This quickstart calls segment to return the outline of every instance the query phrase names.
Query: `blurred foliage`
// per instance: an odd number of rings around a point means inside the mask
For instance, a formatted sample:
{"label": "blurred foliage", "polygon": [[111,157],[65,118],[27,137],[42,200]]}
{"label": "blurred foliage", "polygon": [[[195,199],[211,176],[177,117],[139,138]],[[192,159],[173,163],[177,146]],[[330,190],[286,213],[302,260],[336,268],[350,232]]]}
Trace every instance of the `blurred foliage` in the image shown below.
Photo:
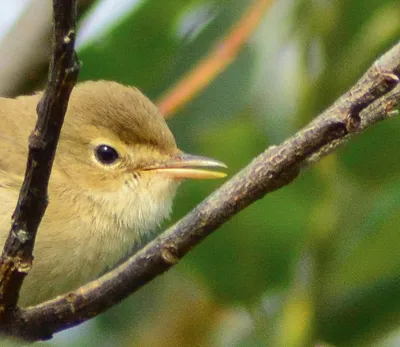
{"label": "blurred foliage", "polygon": [[[396,118],[378,125],[303,173],[293,184],[265,197],[232,219],[195,249],[175,268],[99,318],[72,330],[59,334],[44,346],[273,346],[400,346],[400,260],[398,248],[400,243],[400,163],[398,159],[400,118]],[[180,147],[184,150],[218,158],[226,162],[232,175],[268,146],[282,141],[328,106],[355,81],[376,58],[400,38],[400,2],[396,0],[276,0],[274,6],[266,15],[257,32],[232,65],[169,122]],[[100,35],[81,46],[78,53],[83,63],[80,79],[109,79],[137,86],[155,100],[209,52],[244,12],[250,2],[246,0],[178,0],[160,1],[142,0],[140,5],[127,12]],[[178,194],[172,222],[185,214],[222,182],[186,182]],[[83,19],[92,15],[89,8]]]}

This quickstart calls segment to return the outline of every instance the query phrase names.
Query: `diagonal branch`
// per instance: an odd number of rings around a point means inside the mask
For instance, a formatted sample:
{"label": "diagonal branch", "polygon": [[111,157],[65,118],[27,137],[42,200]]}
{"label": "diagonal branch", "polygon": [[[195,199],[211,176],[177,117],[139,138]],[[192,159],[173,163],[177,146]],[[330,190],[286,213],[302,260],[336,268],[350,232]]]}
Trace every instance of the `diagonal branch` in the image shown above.
{"label": "diagonal branch", "polygon": [[29,139],[29,153],[25,178],[21,190],[16,209],[13,215],[12,226],[0,260],[0,319],[4,322],[8,313],[16,307],[19,293],[22,283],[32,264],[32,254],[36,235],[39,224],[47,206],[47,188],[55,152],[70,94],[75,83],[79,69],[79,64],[74,49],[76,13],[76,0],[53,0],[54,19],[53,42],[53,54],[50,66],[47,87],[37,108],[38,116],[37,123]]}
{"label": "diagonal branch", "polygon": [[158,100],[157,104],[162,114],[167,118],[169,118],[185,105],[210,83],[233,62],[235,58],[251,36],[254,31],[258,26],[265,14],[265,11],[271,7],[273,0],[254,0],[242,17],[235,25],[229,33],[216,45],[214,50],[212,51],[204,58],[175,85]]}
{"label": "diagonal branch", "polygon": [[278,146],[272,146],[253,160],[250,164],[222,186],[182,219],[116,269],[96,280],[68,294],[42,304],[15,312],[8,326],[7,333],[33,340],[49,338],[55,332],[74,326],[99,314],[120,301],[174,265],[194,246],[237,213],[266,194],[288,184],[296,178],[303,166],[316,161],[339,146],[356,134],[379,121],[389,118],[395,113],[394,109],[400,100],[400,42],[374,63],[361,79],[329,108],[296,134]]}

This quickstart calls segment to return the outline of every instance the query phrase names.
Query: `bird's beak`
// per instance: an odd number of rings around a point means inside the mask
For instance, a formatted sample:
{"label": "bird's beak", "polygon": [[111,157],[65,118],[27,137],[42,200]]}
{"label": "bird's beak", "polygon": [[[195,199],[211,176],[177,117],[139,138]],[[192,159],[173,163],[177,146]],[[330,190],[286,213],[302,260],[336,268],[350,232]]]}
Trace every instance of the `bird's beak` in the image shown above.
{"label": "bird's beak", "polygon": [[164,174],[173,178],[178,179],[190,178],[195,179],[215,179],[224,177],[228,174],[217,171],[213,171],[214,168],[228,168],[223,162],[211,158],[183,153],[171,157],[165,161],[148,166],[142,169],[144,171],[150,171]]}

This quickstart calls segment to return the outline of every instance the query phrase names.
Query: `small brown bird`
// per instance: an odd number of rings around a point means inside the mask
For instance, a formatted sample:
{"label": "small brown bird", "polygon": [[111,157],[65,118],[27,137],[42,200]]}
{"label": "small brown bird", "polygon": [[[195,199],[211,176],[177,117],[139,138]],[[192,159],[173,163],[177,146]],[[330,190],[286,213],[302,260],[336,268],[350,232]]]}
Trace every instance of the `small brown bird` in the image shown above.
{"label": "small brown bird", "polygon": [[[94,279],[107,269],[113,267],[135,247],[140,243],[142,236],[155,229],[170,213],[173,198],[180,181],[185,178],[218,178],[226,175],[206,168],[226,167],[223,163],[209,158],[185,154],[178,149],[174,138],[156,106],[137,89],[106,81],[80,83],[72,92],[49,184],[49,205],[39,228],[35,246],[33,267],[24,282],[19,303],[23,306],[36,304],[76,288]],[[36,121],[36,106],[41,96],[40,94],[18,97],[14,99],[0,98],[0,242],[4,243],[9,231],[11,216],[16,204],[26,165],[28,137]]]}

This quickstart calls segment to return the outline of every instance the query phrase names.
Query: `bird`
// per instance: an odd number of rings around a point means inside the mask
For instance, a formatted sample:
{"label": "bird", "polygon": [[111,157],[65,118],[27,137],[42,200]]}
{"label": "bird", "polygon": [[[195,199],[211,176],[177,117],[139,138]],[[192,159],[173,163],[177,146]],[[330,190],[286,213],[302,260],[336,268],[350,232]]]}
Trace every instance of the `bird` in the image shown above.
{"label": "bird", "polygon": [[[35,305],[59,295],[65,294],[95,279],[109,269],[113,268],[145,240],[170,214],[174,197],[181,182],[186,178],[201,179],[221,178],[227,175],[220,170],[227,166],[219,160],[185,153],[178,148],[174,137],[157,107],[135,87],[122,85],[116,82],[99,80],[82,82],[76,85],[71,94],[54,161],[48,188],[48,206],[38,230],[33,255],[33,264],[21,288],[19,305],[24,307]],[[15,208],[24,175],[28,152],[28,138],[37,120],[36,108],[43,92],[14,98],[0,97],[0,242],[4,245],[10,229],[12,214]]]}

